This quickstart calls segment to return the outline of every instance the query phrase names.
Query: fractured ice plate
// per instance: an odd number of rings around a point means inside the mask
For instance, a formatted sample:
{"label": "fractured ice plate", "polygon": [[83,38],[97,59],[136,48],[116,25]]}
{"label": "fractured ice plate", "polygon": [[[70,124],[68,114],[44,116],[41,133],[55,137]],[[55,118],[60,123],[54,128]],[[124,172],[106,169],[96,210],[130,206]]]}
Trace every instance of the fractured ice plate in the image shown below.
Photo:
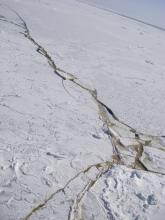
{"label": "fractured ice plate", "polygon": [[152,147],[144,146],[144,150],[141,158],[140,159],[140,160],[148,170],[159,173],[165,174],[165,152],[159,149],[154,148]]}

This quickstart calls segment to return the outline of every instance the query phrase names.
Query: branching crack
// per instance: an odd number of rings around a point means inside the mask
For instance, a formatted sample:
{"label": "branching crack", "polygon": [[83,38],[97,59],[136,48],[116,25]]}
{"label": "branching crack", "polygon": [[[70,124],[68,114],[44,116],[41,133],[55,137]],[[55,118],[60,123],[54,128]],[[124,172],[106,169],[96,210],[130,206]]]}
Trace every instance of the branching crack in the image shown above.
{"label": "branching crack", "polygon": [[[59,193],[61,192],[65,194],[65,191],[68,186],[77,178],[82,174],[86,174],[94,167],[98,169],[102,168],[102,170],[99,174],[99,176],[102,175],[111,167],[112,167],[113,164],[117,164],[117,161],[113,160],[115,161],[111,162],[108,161],[95,164],[93,164],[89,166],[85,169],[79,172],[67,181],[67,183],[61,188],[60,188],[50,195],[50,196],[37,206],[31,210],[31,212],[23,219],[28,220],[29,220],[32,215],[42,208],[47,205],[47,203]],[[98,179],[98,174],[95,180],[96,181],[90,180],[89,182],[85,187],[79,194],[77,198],[80,198],[77,201],[81,200],[84,196],[85,194],[93,185]],[[106,170],[104,170],[106,168],[104,167],[107,167]],[[104,171],[103,173],[103,169]]]}
{"label": "branching crack", "polygon": [[[23,219],[29,220],[31,216],[42,208],[46,206],[49,201],[56,196],[59,192],[65,193],[66,188],[77,178],[82,174],[85,175],[94,167],[99,171],[95,178],[92,180],[90,180],[78,194],[74,200],[72,205],[68,216],[68,220],[76,220],[81,219],[81,204],[83,199],[86,194],[97,182],[103,174],[109,170],[114,164],[118,164],[130,167],[134,169],[140,169],[149,172],[154,173],[158,173],[164,175],[164,173],[156,172],[152,170],[148,170],[144,163],[140,161],[143,151],[144,146],[149,146],[153,147],[151,143],[159,143],[160,146],[160,141],[158,137],[150,135],[148,135],[138,132],[133,128],[121,121],[109,107],[97,98],[97,89],[92,90],[92,89],[82,84],[77,77],[73,74],[65,71],[58,67],[53,59],[46,49],[33,38],[27,25],[24,19],[14,10],[8,7],[8,9],[16,15],[20,22],[21,23],[17,23],[12,21],[3,16],[0,16],[0,21],[9,23],[18,27],[22,29],[20,33],[26,38],[36,47],[36,51],[41,55],[44,56],[53,71],[62,81],[67,80],[84,90],[90,94],[97,105],[100,119],[102,120],[104,127],[104,131],[107,135],[113,147],[114,156],[112,157],[112,161],[108,161],[91,165],[85,169],[77,173],[76,175],[69,179],[65,185],[57,190],[41,203],[37,206],[31,210],[31,212]],[[128,156],[132,157],[134,162],[128,165],[125,161]],[[125,138],[130,142],[129,144],[125,143]],[[7,105],[2,105],[4,106],[9,108]],[[165,147],[162,144],[161,147]],[[67,89],[64,87],[65,91]],[[163,138],[164,136],[160,136]]]}

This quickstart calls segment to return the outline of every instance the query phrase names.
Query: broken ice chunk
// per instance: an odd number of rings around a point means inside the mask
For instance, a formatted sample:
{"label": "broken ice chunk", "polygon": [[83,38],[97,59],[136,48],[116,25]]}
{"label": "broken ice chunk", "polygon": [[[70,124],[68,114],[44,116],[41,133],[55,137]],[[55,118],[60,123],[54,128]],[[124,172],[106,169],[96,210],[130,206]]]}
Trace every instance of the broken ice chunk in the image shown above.
{"label": "broken ice chunk", "polygon": [[159,173],[164,174],[165,174],[165,152],[159,149],[154,148],[146,146],[144,146],[144,150],[141,158],[140,159],[140,160],[148,170]]}

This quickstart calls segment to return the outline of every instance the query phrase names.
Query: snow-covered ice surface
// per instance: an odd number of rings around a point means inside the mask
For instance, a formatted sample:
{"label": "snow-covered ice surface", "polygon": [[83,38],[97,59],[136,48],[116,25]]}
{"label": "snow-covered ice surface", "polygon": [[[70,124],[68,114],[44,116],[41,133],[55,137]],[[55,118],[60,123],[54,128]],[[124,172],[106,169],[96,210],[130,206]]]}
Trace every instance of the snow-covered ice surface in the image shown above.
{"label": "snow-covered ice surface", "polygon": [[[116,219],[118,220],[129,219],[134,219],[138,220],[143,219],[148,219],[152,220],[159,219],[164,219],[165,212],[164,208],[165,204],[164,195],[165,197],[164,177],[157,175],[155,178],[155,174],[148,173],[140,171],[137,171],[120,166],[115,166],[107,173],[105,177],[98,181],[98,185],[88,193],[88,200],[94,201],[93,203],[94,205],[99,202],[100,206],[100,210],[103,206],[106,209],[105,214],[106,217],[102,219]],[[96,200],[97,195],[99,197],[99,201]],[[98,215],[95,219],[101,219]],[[101,193],[98,189],[103,188]],[[85,205],[84,208],[84,216],[85,214]],[[89,216],[90,211],[86,216]]]}
{"label": "snow-covered ice surface", "polygon": [[119,219],[123,220],[164,219],[165,187],[164,167],[165,151],[165,146],[163,137],[165,124],[165,86],[165,65],[164,60],[165,46],[164,42],[165,32],[150,27],[84,4],[74,0],[62,0],[58,1],[44,0],[1,0],[0,5],[0,148],[0,220],[43,219],[48,220],[55,219],[64,220]]}

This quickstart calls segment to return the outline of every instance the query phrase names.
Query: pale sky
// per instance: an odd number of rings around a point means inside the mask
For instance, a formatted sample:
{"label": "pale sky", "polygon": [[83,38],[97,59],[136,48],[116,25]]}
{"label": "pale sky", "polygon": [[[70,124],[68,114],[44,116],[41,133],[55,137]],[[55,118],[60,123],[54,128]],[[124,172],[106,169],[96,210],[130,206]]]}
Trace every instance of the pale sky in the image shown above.
{"label": "pale sky", "polygon": [[101,7],[103,7],[107,9],[111,9],[123,14],[133,17],[158,26],[165,28],[165,0],[82,0],[90,3],[94,3]]}

